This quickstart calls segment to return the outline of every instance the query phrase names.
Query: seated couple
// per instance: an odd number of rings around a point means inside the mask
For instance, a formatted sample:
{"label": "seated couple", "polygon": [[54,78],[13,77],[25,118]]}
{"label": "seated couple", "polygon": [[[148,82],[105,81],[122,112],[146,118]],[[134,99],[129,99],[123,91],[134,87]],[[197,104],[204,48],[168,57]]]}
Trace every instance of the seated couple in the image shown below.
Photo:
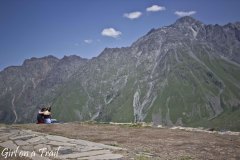
{"label": "seated couple", "polygon": [[43,108],[40,110],[39,111],[37,117],[37,124],[45,123],[46,124],[55,123],[57,122],[56,119],[51,119],[51,107],[47,108],[43,107],[45,108]]}

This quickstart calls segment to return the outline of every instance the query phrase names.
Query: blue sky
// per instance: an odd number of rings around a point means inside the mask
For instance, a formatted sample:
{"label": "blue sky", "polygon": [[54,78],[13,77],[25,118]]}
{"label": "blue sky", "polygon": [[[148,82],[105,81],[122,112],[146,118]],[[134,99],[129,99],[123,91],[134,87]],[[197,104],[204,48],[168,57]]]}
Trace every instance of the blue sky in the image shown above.
{"label": "blue sky", "polygon": [[121,47],[129,46],[139,38],[147,33],[151,29],[169,25],[175,22],[181,16],[190,15],[206,24],[225,24],[229,22],[233,22],[240,21],[239,0],[0,0],[0,70],[11,65],[21,65],[25,58],[40,57],[51,55],[61,58],[65,55],[70,55],[74,54],[86,58],[90,58],[98,56],[104,48]]}

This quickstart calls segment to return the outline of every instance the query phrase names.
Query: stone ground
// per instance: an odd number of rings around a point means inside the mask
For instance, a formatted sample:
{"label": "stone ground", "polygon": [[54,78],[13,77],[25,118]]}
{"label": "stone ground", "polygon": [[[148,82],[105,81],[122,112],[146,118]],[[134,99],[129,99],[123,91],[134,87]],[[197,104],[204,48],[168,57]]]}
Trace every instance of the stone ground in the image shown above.
{"label": "stone ground", "polygon": [[[54,152],[61,146],[58,159],[72,158],[75,159],[98,159],[149,160],[240,160],[240,132],[225,132],[207,131],[199,129],[194,129],[188,128],[182,129],[181,127],[167,128],[159,128],[146,126],[130,125],[95,124],[87,123],[75,122],[73,123],[56,124],[46,125],[27,124],[11,125],[1,125],[3,126],[0,131],[0,146],[7,147],[16,147],[17,144],[22,147],[21,149],[38,151],[39,148],[46,147]],[[53,157],[46,157],[49,159],[53,159]],[[39,152],[38,157],[34,159],[39,159]],[[12,160],[17,160],[13,158]]]}
{"label": "stone ground", "polygon": [[29,158],[36,160],[63,159],[75,159],[79,160],[84,159],[94,160],[107,159],[120,159],[123,157],[122,155],[113,153],[113,151],[122,150],[122,148],[101,144],[79,139],[73,139],[61,136],[52,135],[33,131],[24,129],[20,129],[9,127],[0,127],[0,140],[1,152],[0,159],[18,159],[21,157]]}
{"label": "stone ground", "polygon": [[195,130],[183,130],[179,128],[172,129],[166,128],[158,128],[146,126],[132,125],[128,125],[96,124],[76,122],[70,123],[48,125],[39,125],[33,124],[15,125],[15,128],[24,129],[28,129],[41,132],[63,136],[75,139],[82,139],[90,141],[118,147],[126,149],[127,150],[116,150],[113,152],[123,155],[123,159],[146,160],[197,160],[240,160],[240,133],[238,132],[232,135],[227,132],[207,132],[207,133]]}

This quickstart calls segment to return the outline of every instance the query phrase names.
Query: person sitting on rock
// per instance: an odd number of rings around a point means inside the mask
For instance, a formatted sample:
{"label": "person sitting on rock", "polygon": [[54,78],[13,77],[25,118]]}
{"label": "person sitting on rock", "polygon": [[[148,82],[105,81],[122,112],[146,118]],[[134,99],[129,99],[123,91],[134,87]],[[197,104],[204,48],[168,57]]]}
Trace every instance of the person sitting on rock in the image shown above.
{"label": "person sitting on rock", "polygon": [[42,109],[41,107],[41,111],[40,109],[37,116],[37,124],[41,124],[44,123],[44,112],[47,110],[44,106]]}
{"label": "person sitting on rock", "polygon": [[58,123],[56,119],[51,119],[51,107],[46,108],[44,107],[38,112],[37,121],[38,121],[37,124],[41,124],[43,123],[47,124],[54,123]]}
{"label": "person sitting on rock", "polygon": [[50,111],[46,109],[46,112],[45,110],[43,114],[44,118],[44,122],[45,124],[49,124],[52,123],[51,118],[51,112]]}

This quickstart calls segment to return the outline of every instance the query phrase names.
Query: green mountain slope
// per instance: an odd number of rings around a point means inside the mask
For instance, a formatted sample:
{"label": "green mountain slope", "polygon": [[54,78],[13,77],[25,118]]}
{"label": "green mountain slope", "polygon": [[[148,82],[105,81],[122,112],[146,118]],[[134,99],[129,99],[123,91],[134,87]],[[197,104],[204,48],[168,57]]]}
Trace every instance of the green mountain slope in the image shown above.
{"label": "green mountain slope", "polygon": [[[224,26],[214,25],[206,25],[190,17],[185,17],[178,20],[172,25],[152,30],[129,47],[121,48],[107,48],[97,57],[90,60],[86,60],[76,56],[66,57],[60,60],[52,57],[30,60],[31,64],[38,62],[39,68],[32,67],[32,72],[28,73],[24,67],[16,67],[16,71],[7,69],[0,73],[0,79],[5,82],[0,86],[1,91],[0,114],[3,122],[27,122],[34,121],[38,107],[45,105],[52,105],[53,117],[63,121],[79,121],[89,120],[123,122],[152,122],[157,125],[159,124],[171,126],[173,125],[214,127],[220,129],[240,130],[240,124],[240,27],[240,23],[229,24]],[[39,74],[34,74],[36,69]]]}

